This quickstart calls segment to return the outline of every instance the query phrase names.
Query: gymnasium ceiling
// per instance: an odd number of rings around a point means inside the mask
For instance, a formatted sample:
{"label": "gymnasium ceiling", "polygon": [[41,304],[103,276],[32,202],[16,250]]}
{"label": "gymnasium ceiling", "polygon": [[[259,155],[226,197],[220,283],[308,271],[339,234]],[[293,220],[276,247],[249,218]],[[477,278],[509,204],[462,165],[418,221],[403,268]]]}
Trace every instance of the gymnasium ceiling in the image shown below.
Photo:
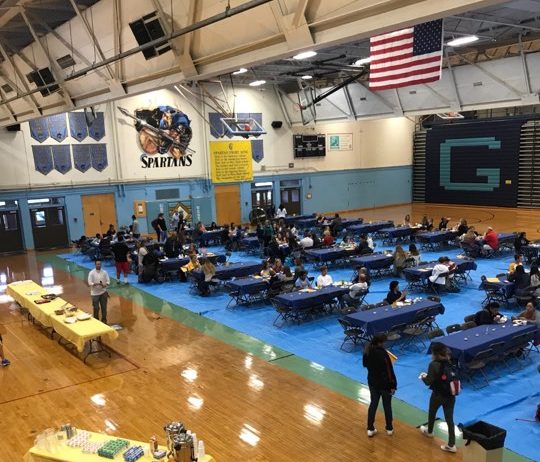
{"label": "gymnasium ceiling", "polygon": [[[298,90],[298,67],[308,67],[315,78],[308,84],[319,88],[332,85],[358,69],[349,69],[353,60],[366,56],[369,36],[439,18],[445,18],[445,38],[475,33],[481,38],[474,48],[448,49],[448,61],[452,67],[493,60],[537,51],[540,28],[540,0],[516,0],[509,2],[493,0],[291,0],[5,0],[0,3],[0,125],[9,125],[46,114],[68,111],[184,82],[195,82],[219,79],[242,86],[255,77],[267,80],[269,87],[284,93]],[[162,26],[166,48],[157,43],[145,50],[155,49],[155,57],[146,60],[129,25],[147,15],[152,15]],[[315,59],[302,62],[291,61],[289,57],[308,48],[320,51]],[[30,75],[47,68],[51,80],[41,83]],[[249,68],[248,74],[231,77],[231,72],[241,67]],[[317,62],[326,59],[335,64],[330,70],[327,63]]]}

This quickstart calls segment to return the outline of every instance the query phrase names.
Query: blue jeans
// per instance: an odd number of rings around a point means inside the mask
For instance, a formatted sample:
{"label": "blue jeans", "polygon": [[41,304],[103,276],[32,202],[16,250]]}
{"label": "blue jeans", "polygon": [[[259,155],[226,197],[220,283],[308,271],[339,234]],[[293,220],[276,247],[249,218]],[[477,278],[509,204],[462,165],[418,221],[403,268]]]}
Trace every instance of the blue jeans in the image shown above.
{"label": "blue jeans", "polygon": [[384,412],[385,416],[386,426],[386,430],[393,430],[393,419],[391,402],[392,398],[392,394],[387,390],[379,390],[375,388],[370,386],[369,388],[370,392],[371,400],[368,410],[368,421],[367,430],[374,430],[374,426],[376,413],[378,407],[379,401],[382,398]]}

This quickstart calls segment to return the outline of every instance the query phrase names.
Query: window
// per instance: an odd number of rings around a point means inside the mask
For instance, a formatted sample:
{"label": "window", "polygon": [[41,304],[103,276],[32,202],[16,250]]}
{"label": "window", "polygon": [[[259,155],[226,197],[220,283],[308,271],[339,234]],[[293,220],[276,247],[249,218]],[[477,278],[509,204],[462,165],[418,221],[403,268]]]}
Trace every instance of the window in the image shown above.
{"label": "window", "polygon": [[297,179],[293,180],[284,180],[280,181],[280,187],[283,188],[287,188],[300,187],[301,185],[301,180]]}
{"label": "window", "polygon": [[17,212],[13,211],[14,212],[6,212],[2,215],[2,219],[5,232],[6,231],[16,231],[19,229],[18,225]]}
{"label": "window", "polygon": [[46,222],[45,211],[43,210],[36,210],[32,213],[34,213],[34,223],[36,227],[44,227],[46,226]]}

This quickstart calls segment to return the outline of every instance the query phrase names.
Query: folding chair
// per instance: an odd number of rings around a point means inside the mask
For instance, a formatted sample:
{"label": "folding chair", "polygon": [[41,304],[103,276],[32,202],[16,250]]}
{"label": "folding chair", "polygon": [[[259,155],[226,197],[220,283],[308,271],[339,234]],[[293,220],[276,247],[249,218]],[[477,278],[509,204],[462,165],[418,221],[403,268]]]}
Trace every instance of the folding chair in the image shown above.
{"label": "folding chair", "polygon": [[351,350],[356,346],[365,344],[368,340],[363,329],[358,326],[353,326],[350,322],[343,318],[342,319],[338,319],[338,321],[342,327],[345,337],[340,347],[340,350],[343,350],[344,345],[348,342],[352,342],[353,346]]}
{"label": "folding chair", "polygon": [[437,328],[427,333],[428,340],[432,340],[443,336],[445,335],[443,330],[439,328]]}
{"label": "folding chair", "polygon": [[453,324],[446,327],[446,333],[449,334],[460,331],[461,329],[461,325],[459,324]]}
{"label": "folding chair", "polygon": [[528,353],[526,353],[529,348],[529,344],[534,338],[534,334],[525,333],[513,336],[511,340],[506,344],[505,349],[503,355],[503,359],[507,365],[510,361],[514,360],[518,366],[514,371],[520,370],[525,363],[528,357]]}
{"label": "folding chair", "polygon": [[[273,326],[280,327],[290,320],[298,320],[296,311],[280,303],[275,298],[271,298],[271,302],[275,309],[278,314],[273,323]],[[280,319],[284,322],[279,326],[277,324]]]}
{"label": "folding chair", "polygon": [[477,325],[475,321],[473,320],[465,322],[464,323],[460,325],[460,330],[467,330],[472,328],[477,327]]}
{"label": "folding chair", "polygon": [[[490,348],[479,352],[468,362],[462,364],[462,369],[464,372],[465,376],[471,383],[474,389],[479,389],[489,385],[489,380],[484,370],[490,362],[494,362],[497,358],[496,353]],[[474,375],[478,372],[480,373],[486,385],[476,387],[473,380]]]}
{"label": "folding chair", "polygon": [[492,302],[496,302],[508,306],[509,302],[506,292],[502,286],[498,284],[494,283],[490,283],[484,275],[481,278],[481,287],[485,293],[485,298],[482,303],[482,306],[486,306],[488,304]]}
{"label": "folding chair", "polygon": [[413,292],[417,291],[422,292],[425,288],[424,284],[424,280],[421,275],[412,274],[408,271],[404,271],[403,273],[407,282],[407,292]]}
{"label": "folding chair", "polygon": [[390,350],[393,346],[397,346],[399,342],[403,337],[403,331],[408,327],[406,323],[403,323],[392,326],[386,333],[387,337],[387,343],[391,343]]}

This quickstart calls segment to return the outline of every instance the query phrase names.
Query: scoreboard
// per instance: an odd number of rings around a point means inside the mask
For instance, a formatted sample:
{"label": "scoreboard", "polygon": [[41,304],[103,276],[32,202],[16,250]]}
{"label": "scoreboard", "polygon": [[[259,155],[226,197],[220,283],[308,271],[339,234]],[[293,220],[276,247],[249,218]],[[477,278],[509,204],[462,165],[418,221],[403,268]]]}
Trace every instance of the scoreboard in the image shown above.
{"label": "scoreboard", "polygon": [[316,157],[324,157],[326,154],[326,135],[322,134],[318,134],[316,135],[293,135],[294,156],[295,158]]}

